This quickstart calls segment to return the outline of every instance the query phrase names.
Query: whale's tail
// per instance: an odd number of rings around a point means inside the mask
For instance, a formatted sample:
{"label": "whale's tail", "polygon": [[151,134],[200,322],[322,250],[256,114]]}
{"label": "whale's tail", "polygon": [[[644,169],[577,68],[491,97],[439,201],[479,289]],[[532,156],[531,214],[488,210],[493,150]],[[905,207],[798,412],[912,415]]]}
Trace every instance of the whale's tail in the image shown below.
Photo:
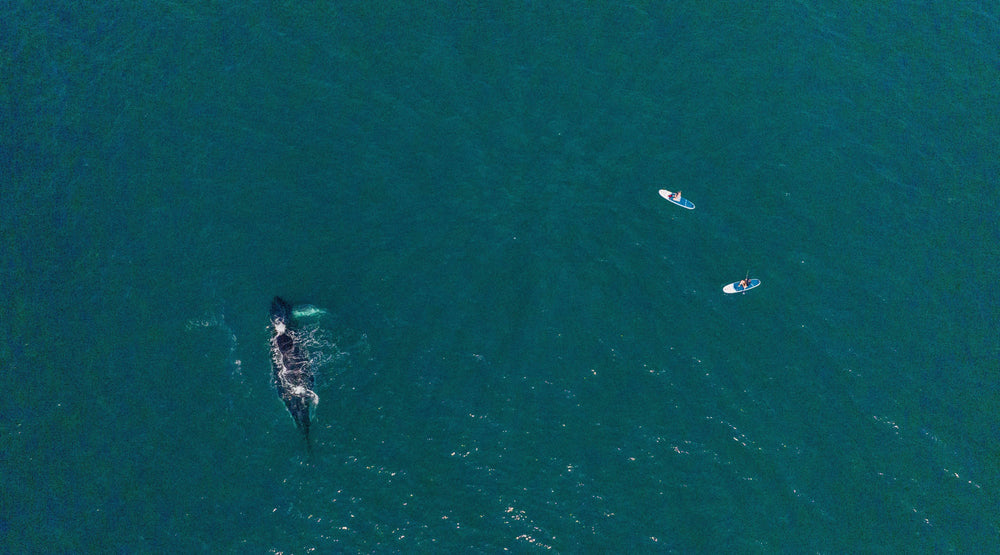
{"label": "whale's tail", "polygon": [[310,425],[310,403],[308,397],[291,394],[283,396],[284,402],[296,425],[303,434],[308,442]]}

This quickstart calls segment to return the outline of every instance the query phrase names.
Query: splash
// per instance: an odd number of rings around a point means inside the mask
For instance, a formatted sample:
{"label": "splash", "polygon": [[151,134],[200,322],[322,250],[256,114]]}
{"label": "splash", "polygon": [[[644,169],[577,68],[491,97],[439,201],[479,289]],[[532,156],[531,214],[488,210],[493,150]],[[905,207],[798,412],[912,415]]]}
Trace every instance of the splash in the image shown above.
{"label": "splash", "polygon": [[236,358],[236,353],[238,345],[237,337],[235,333],[225,320],[225,314],[221,310],[216,313],[209,313],[200,318],[193,318],[188,320],[185,325],[185,330],[190,332],[208,329],[213,329],[218,331],[224,335],[228,349],[228,353],[226,357],[227,363],[233,374],[238,376],[242,375],[242,363],[240,359]]}

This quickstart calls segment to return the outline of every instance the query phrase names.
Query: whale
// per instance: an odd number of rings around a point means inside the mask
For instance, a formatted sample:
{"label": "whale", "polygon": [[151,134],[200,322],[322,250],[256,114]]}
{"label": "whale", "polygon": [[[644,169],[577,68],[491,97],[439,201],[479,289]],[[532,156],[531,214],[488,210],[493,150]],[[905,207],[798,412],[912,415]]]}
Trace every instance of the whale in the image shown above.
{"label": "whale", "polygon": [[292,306],[279,296],[275,296],[272,301],[270,310],[271,330],[272,379],[277,392],[297,426],[309,444],[310,412],[318,403],[319,398],[314,391],[314,374],[308,357],[302,347],[301,338],[294,326]]}

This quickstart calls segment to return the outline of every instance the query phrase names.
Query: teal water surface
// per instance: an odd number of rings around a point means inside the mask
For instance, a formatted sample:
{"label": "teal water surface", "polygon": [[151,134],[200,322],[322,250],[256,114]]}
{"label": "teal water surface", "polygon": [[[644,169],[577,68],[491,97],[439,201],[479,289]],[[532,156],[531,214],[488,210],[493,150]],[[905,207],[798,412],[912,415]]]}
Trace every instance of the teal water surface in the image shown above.
{"label": "teal water surface", "polygon": [[[998,280],[1000,14],[994,4],[861,3],[803,0],[757,6],[693,2],[468,4],[381,2],[320,4],[142,2],[41,5],[6,1],[0,29],[3,307],[0,350],[8,386],[0,404],[0,548],[10,552],[776,552],[996,552],[1000,478]],[[273,295],[328,311],[311,324],[319,398],[309,454],[270,382],[267,309]],[[763,284],[744,295],[723,295],[721,287],[750,274]],[[659,189],[681,190],[698,208],[686,211],[657,196]]]}

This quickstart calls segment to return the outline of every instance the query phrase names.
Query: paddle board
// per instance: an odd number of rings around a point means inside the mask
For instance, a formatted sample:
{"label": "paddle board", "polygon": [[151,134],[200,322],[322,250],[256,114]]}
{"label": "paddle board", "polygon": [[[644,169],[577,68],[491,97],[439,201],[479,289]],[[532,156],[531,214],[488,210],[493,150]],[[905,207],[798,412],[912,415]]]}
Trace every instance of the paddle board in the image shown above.
{"label": "paddle board", "polygon": [[745,287],[741,287],[739,281],[723,286],[723,292],[729,294],[744,292],[748,290],[752,289],[761,285],[761,281],[755,278],[750,280],[749,285]]}
{"label": "paddle board", "polygon": [[675,204],[683,207],[687,209],[694,209],[695,205],[690,201],[682,197],[677,198],[673,198],[673,192],[663,189],[659,190],[659,191],[660,196],[671,202]]}

